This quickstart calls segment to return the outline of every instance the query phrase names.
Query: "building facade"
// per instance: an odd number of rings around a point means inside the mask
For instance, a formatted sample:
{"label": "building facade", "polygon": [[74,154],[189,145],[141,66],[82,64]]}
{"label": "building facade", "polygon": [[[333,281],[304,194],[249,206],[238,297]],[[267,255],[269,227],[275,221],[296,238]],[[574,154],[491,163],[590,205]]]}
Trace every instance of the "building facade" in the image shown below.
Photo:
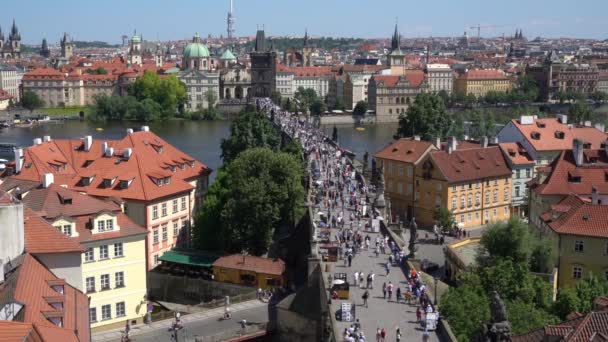
{"label": "building facade", "polygon": [[405,74],[398,76],[392,75],[388,76],[380,75],[373,75],[369,82],[369,108],[375,112],[377,121],[398,121],[399,115],[404,114],[415,99],[418,94],[428,91],[428,85],[425,80],[424,74],[422,70],[407,70]]}
{"label": "building facade", "polygon": [[499,146],[513,173],[512,178],[512,204],[513,214],[524,218],[528,213],[528,205],[529,197],[528,184],[535,176],[535,164],[533,159],[528,154],[521,144],[517,143],[501,143]]}
{"label": "building facade", "polygon": [[7,59],[21,59],[21,36],[14,19],[7,41],[0,27],[0,58]]}
{"label": "building facade", "polygon": [[276,90],[276,75],[277,71],[276,52],[267,44],[264,31],[259,29],[256,35],[255,48],[250,54],[251,62],[252,90],[252,96],[257,97],[270,97]]}
{"label": "building facade", "polygon": [[17,67],[13,65],[8,64],[0,63],[0,89],[5,91],[12,96],[15,102],[19,102],[21,97],[20,87],[23,76],[23,71]]}
{"label": "building facade", "polygon": [[427,64],[425,68],[425,77],[427,81],[429,87],[429,91],[433,92],[437,92],[444,91],[451,95],[453,90],[453,86],[454,74],[452,70],[449,65],[445,64]]}
{"label": "building facade", "polygon": [[508,92],[512,90],[513,86],[511,79],[506,76],[503,71],[495,69],[488,69],[484,70],[469,70],[462,74],[455,77],[453,91],[465,95],[472,94],[479,98],[485,96],[489,91],[502,92]]}

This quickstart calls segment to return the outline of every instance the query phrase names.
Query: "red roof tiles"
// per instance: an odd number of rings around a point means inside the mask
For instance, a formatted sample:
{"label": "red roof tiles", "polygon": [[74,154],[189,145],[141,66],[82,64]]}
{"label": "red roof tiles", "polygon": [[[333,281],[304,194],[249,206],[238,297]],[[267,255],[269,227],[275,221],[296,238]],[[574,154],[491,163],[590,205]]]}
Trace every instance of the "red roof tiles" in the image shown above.
{"label": "red roof tiles", "polygon": [[282,275],[285,270],[285,263],[280,259],[271,259],[254,256],[244,256],[240,254],[235,254],[227,256],[220,257],[213,263],[213,267],[217,267],[250,271],[267,274],[278,275]]}
{"label": "red roof tiles", "polygon": [[608,238],[608,226],[605,225],[608,220],[608,205],[593,204],[589,201],[574,195],[569,195],[558,204],[563,210],[557,210],[560,208],[553,208],[542,216],[543,221],[553,230],[559,234],[573,235]]}
{"label": "red roof tiles", "polygon": [[79,243],[60,232],[35,213],[30,209],[26,208],[24,211],[24,224],[25,246],[26,252],[33,254],[62,253],[82,253],[85,249],[81,247]]}
{"label": "red roof tiles", "polygon": [[498,79],[502,79],[507,80],[508,78],[501,70],[495,69],[472,69],[463,74],[459,78],[471,80],[477,80]]}
{"label": "red roof tiles", "polygon": [[430,155],[433,162],[440,170],[448,182],[452,183],[469,181],[489,178],[511,176],[511,171],[506,162],[498,146],[484,148],[472,148],[461,150],[457,150],[450,153],[443,151],[431,151]]}
{"label": "red roof tiles", "polygon": [[412,87],[419,87],[424,80],[425,76],[424,72],[421,70],[406,70],[404,75],[375,75],[372,77],[378,85],[382,84],[386,87],[393,87],[397,86],[399,82],[405,79]]}
{"label": "red roof tiles", "polygon": [[499,145],[505,157],[514,165],[533,165],[534,161],[527,152],[521,144],[517,142],[513,142],[509,143],[500,143]]}
{"label": "red roof tiles", "polygon": [[433,149],[433,145],[429,142],[425,141],[418,141],[412,138],[401,138],[374,154],[375,159],[376,158],[399,161],[410,163],[415,163],[429,150]]}
{"label": "red roof tiles", "polygon": [[520,120],[513,119],[511,122],[521,133],[534,148],[537,151],[552,151],[568,149],[572,148],[574,139],[581,139],[586,142],[591,143],[591,148],[598,149],[607,138],[606,134],[593,127],[576,127],[571,128],[567,125],[563,124],[556,118],[546,118],[542,119],[535,119],[533,123],[529,124],[521,124]]}

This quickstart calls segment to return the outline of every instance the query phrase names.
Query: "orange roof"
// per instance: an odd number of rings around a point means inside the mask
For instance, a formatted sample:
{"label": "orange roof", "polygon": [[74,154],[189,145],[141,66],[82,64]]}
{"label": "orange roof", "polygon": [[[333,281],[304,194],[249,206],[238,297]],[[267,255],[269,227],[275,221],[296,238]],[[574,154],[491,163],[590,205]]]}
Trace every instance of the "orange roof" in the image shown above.
{"label": "orange roof", "polygon": [[14,321],[4,321],[0,320],[0,342],[13,342],[22,341],[27,342],[42,341],[42,338],[31,323],[26,323]]}
{"label": "orange roof", "polygon": [[589,200],[581,198],[575,195],[569,195],[559,203],[559,207],[563,207],[562,210],[553,209],[541,216],[544,222],[548,224],[550,228],[559,234],[586,236],[604,238],[608,238],[608,227],[605,222],[608,222],[608,205],[596,204],[592,204]]}
{"label": "orange roof", "polygon": [[607,138],[606,134],[593,127],[581,127],[571,128],[567,125],[563,124],[556,118],[537,118],[530,124],[521,124],[521,120],[517,119],[511,120],[511,123],[520,131],[523,136],[532,146],[537,151],[551,151],[571,149],[573,145],[573,140],[577,138],[591,144],[591,149],[599,149],[601,145]]}
{"label": "orange roof", "polygon": [[516,142],[512,142],[508,143],[500,143],[499,145],[505,157],[514,165],[530,165],[534,164],[534,160],[530,156],[525,149],[520,143]]}
{"label": "orange roof", "polygon": [[244,256],[240,254],[235,254],[227,256],[220,257],[213,263],[213,267],[253,271],[257,273],[260,273],[276,275],[282,275],[285,270],[285,263],[280,259],[272,259],[254,256]]}
{"label": "orange roof", "polygon": [[374,154],[375,159],[376,158],[399,161],[410,163],[415,163],[428,151],[434,147],[430,142],[424,141],[418,141],[412,138],[401,138]]}
{"label": "orange roof", "polygon": [[406,70],[404,75],[396,76],[398,75],[376,75],[372,76],[376,83],[377,84],[384,84],[385,87],[393,87],[397,86],[400,81],[404,81],[404,76],[406,81],[413,87],[419,87],[424,80],[425,76],[424,72],[421,70]]}
{"label": "orange roof", "polygon": [[23,79],[64,79],[65,75],[59,71],[55,69],[49,68],[39,68],[28,72],[24,74]]}
{"label": "orange roof", "polygon": [[289,67],[282,64],[278,64],[277,67],[277,72],[289,73],[293,73],[297,77],[312,77],[331,76],[334,74],[331,66],[323,66],[301,67]]}
{"label": "orange roof", "polygon": [[463,74],[459,78],[472,80],[485,79],[509,79],[501,70],[495,69],[472,69]]}
{"label": "orange roof", "polygon": [[511,171],[506,162],[498,145],[485,148],[470,148],[462,150],[457,150],[450,153],[439,150],[431,151],[431,159],[447,180],[451,183],[485,179],[486,178],[501,177],[511,175]]}
{"label": "orange roof", "polygon": [[25,246],[26,252],[33,254],[62,253],[82,253],[85,249],[81,247],[78,242],[68,237],[49,224],[41,217],[27,207],[24,211],[24,224]]}
{"label": "orange roof", "polygon": [[[108,148],[114,148],[113,157],[106,157],[102,152],[102,141],[94,140],[89,151],[84,150],[82,140],[53,140],[29,147],[24,152],[24,167],[19,174],[11,176],[15,179],[39,182],[45,173],[52,173],[56,176],[54,183],[95,196],[143,200],[151,200],[190,191],[194,188],[189,181],[204,174],[208,174],[212,171],[206,166],[173,146],[151,132],[140,131],[129,134],[121,140],[107,140]],[[151,176],[158,173],[171,175],[169,183],[158,185]],[[95,175],[89,185],[82,184],[81,177]],[[68,161],[63,168],[55,168],[56,160]],[[104,186],[104,179],[117,179],[110,187]],[[132,154],[128,159],[122,155],[127,148],[131,148]],[[120,186],[120,180],[131,184],[126,188]]]}

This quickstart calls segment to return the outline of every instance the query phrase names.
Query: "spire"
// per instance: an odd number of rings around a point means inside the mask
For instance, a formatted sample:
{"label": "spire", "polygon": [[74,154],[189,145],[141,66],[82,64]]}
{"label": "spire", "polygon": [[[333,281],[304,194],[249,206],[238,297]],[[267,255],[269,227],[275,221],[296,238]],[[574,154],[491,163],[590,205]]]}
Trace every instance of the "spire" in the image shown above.
{"label": "spire", "polygon": [[48,44],[46,38],[43,38],[41,47],[42,49],[43,50],[49,49],[48,48]]}
{"label": "spire", "polygon": [[4,41],[4,35],[2,31],[1,26],[0,27],[0,41]]}
{"label": "spire", "polygon": [[308,47],[309,39],[308,32],[307,34],[307,29],[305,29],[304,43],[304,47]]}
{"label": "spire", "polygon": [[255,51],[258,52],[265,52],[267,51],[265,33],[263,29],[257,31],[255,45]]}
{"label": "spire", "polygon": [[13,41],[14,40],[21,40],[20,34],[18,29],[16,25],[15,19],[13,19],[13,23],[11,29],[10,35],[9,36],[9,40]]}
{"label": "spire", "polygon": [[398,23],[396,22],[395,24],[395,28],[391,43],[391,52],[400,48],[400,37],[398,29]]}

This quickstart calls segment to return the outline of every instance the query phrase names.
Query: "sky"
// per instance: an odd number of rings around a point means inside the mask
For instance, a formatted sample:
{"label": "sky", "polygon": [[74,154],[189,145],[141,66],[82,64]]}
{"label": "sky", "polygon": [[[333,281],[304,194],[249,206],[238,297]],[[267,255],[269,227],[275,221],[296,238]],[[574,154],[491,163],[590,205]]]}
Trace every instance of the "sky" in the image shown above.
{"label": "sky", "polygon": [[[306,28],[311,36],[357,37],[372,38],[391,37],[396,19],[403,37],[453,36],[462,35],[465,30],[475,36],[478,31],[471,26],[490,26],[481,29],[481,36],[512,35],[517,28],[521,28],[526,36],[593,38],[608,39],[608,22],[604,19],[608,11],[608,0],[429,0],[425,1],[393,0],[234,0],[237,36],[254,36],[257,27],[264,28],[268,36],[279,35],[301,36]],[[76,40],[98,40],[118,44],[123,34],[132,35],[135,30],[143,35],[145,40],[167,40],[190,39],[196,31],[202,36],[226,34],[226,17],[230,0],[52,0],[3,0],[0,25],[6,37],[14,17],[25,44],[39,44],[44,36],[53,45],[65,30]]]}

